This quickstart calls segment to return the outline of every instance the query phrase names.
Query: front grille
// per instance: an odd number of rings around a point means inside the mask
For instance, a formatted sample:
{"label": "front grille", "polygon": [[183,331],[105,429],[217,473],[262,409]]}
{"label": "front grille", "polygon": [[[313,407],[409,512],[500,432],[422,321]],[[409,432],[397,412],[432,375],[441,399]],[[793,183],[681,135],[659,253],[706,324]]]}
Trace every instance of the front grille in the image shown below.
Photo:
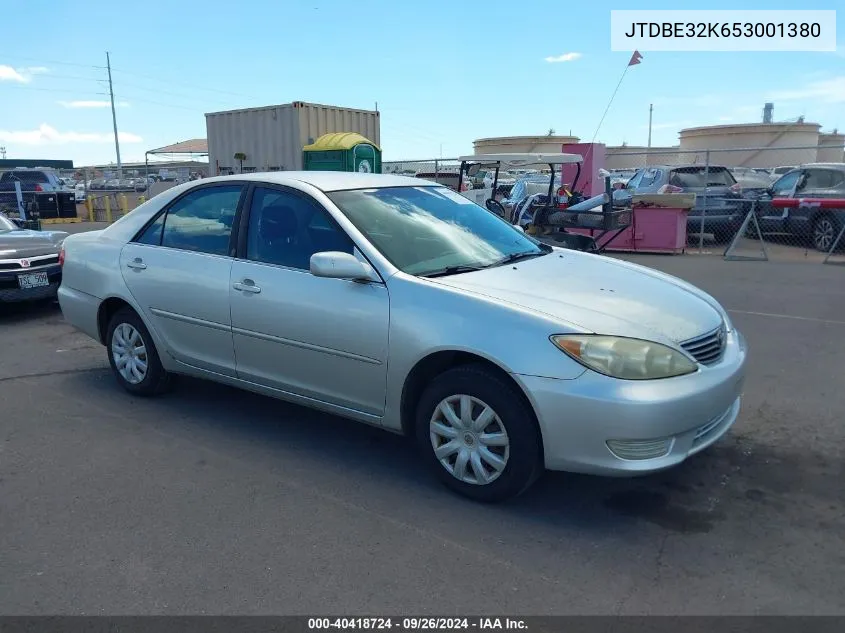
{"label": "front grille", "polygon": [[724,324],[717,329],[708,333],[681,343],[681,347],[696,359],[700,363],[706,365],[712,364],[718,361],[721,357],[724,351],[726,339],[726,334]]}
{"label": "front grille", "polygon": [[27,258],[29,265],[25,267],[22,264],[22,260],[10,260],[0,261],[0,270],[6,270],[25,271],[34,268],[58,264],[59,260],[59,255],[51,255],[49,256],[39,256],[31,258]]}

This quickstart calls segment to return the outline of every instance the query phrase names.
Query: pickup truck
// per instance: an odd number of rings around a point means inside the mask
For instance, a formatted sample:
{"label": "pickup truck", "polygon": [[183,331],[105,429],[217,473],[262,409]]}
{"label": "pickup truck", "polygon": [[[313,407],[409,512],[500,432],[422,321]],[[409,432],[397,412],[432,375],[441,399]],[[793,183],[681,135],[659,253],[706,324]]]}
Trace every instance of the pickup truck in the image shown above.
{"label": "pickup truck", "polygon": [[27,214],[37,215],[43,218],[76,217],[76,201],[75,192],[63,186],[56,174],[49,170],[33,169],[14,169],[4,172],[0,177],[0,208],[17,211],[17,201],[15,183],[19,182],[24,203]]}

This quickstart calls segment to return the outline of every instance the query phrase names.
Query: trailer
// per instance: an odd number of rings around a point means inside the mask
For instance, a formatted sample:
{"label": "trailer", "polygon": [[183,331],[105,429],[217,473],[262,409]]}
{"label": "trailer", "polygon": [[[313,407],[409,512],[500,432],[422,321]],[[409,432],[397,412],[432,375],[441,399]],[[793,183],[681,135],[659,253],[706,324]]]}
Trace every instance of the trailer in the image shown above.
{"label": "trailer", "polygon": [[376,111],[346,108],[298,101],[287,104],[212,113],[206,113],[207,138],[209,161],[209,176],[252,172],[302,170],[304,166],[303,148],[327,133],[351,132],[359,134],[380,147],[380,113]]}

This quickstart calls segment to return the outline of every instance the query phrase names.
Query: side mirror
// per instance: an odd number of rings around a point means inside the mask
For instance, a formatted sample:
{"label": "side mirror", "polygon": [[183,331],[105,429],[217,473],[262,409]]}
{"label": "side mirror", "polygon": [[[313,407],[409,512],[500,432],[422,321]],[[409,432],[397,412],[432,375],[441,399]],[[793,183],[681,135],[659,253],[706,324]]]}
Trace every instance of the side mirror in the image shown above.
{"label": "side mirror", "polygon": [[514,228],[523,233],[525,233],[525,231],[523,227],[519,225],[514,225],[513,224]]}
{"label": "side mirror", "polygon": [[359,260],[353,255],[348,253],[328,251],[313,254],[310,259],[310,272],[315,276],[320,277],[351,280],[356,281],[374,281],[376,277],[374,272],[369,265]]}

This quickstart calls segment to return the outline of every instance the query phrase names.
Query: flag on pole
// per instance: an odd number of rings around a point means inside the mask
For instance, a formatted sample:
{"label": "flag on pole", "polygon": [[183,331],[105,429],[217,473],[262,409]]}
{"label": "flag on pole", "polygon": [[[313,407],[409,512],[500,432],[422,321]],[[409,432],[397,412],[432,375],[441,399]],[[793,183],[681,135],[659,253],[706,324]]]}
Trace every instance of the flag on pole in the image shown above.
{"label": "flag on pole", "polygon": [[643,56],[638,52],[640,51],[635,50],[630,60],[628,65],[629,67],[635,65],[640,64],[643,58]]}

